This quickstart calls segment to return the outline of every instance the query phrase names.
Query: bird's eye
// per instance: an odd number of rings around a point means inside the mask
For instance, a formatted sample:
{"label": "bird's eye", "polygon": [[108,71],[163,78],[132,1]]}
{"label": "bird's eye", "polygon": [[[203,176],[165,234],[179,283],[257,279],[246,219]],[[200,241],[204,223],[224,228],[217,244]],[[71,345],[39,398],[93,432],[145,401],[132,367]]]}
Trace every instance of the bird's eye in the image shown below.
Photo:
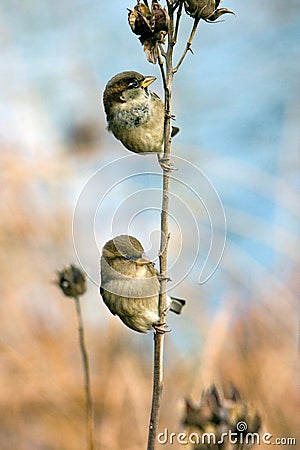
{"label": "bird's eye", "polygon": [[124,255],[125,259],[129,261],[134,261],[135,260],[134,256],[130,255]]}
{"label": "bird's eye", "polygon": [[137,79],[134,79],[129,83],[128,88],[133,89],[133,88],[137,88],[139,87],[139,83]]}

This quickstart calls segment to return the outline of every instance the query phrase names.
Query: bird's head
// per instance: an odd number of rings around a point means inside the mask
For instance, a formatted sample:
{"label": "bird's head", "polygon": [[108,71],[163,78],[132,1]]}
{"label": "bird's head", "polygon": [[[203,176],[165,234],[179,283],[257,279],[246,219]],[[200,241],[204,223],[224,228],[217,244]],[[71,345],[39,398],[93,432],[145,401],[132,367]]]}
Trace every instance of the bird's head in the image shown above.
{"label": "bird's head", "polygon": [[133,262],[137,265],[143,265],[151,263],[151,260],[146,257],[144,253],[144,249],[139,240],[132,236],[126,235],[120,235],[107,242],[104,246],[102,251],[102,255],[108,264],[109,264],[114,260],[118,258],[119,259],[130,262]]}
{"label": "bird's head", "polygon": [[145,76],[137,72],[133,71],[126,71],[121,73],[114,76],[107,84],[103,95],[103,99],[105,111],[108,116],[111,108],[112,107],[117,104],[124,103],[128,101],[149,96],[148,89],[147,89],[150,84],[156,80],[156,77],[152,76]]}

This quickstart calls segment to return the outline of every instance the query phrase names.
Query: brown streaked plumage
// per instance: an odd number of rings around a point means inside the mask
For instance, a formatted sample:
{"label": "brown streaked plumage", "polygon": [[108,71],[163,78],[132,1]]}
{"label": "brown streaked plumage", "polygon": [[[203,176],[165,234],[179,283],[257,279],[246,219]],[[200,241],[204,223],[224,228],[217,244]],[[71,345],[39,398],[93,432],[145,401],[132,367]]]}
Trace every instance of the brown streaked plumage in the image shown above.
{"label": "brown streaked plumage", "polygon": [[[159,315],[158,306],[160,286],[158,278],[158,272],[151,260],[145,256],[143,246],[135,237],[127,235],[120,235],[107,242],[102,249],[101,264],[101,283],[100,292],[104,302],[112,313],[119,316],[122,321],[130,328],[139,332],[146,332],[152,328],[159,324]],[[168,297],[168,309],[180,315],[181,310],[185,303],[185,300]]]}
{"label": "brown streaked plumage", "polygon": [[114,135],[129,150],[136,153],[162,153],[164,125],[164,105],[160,98],[153,92],[148,90],[148,86],[157,78],[150,76],[146,76],[134,71],[126,71],[114,76],[107,84],[103,96],[103,102],[108,124],[108,128]]}

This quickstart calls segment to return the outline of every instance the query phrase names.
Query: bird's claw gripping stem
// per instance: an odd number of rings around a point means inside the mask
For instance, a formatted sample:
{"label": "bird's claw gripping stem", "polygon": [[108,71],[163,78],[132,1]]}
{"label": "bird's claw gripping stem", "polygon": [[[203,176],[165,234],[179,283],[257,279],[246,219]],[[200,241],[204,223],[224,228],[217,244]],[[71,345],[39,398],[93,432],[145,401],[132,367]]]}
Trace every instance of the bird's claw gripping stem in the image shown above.
{"label": "bird's claw gripping stem", "polygon": [[158,156],[158,161],[162,169],[168,172],[170,172],[174,170],[178,170],[170,160],[169,158],[165,158],[159,155]]}
{"label": "bird's claw gripping stem", "polygon": [[158,324],[154,324],[153,327],[155,329],[156,333],[160,334],[164,334],[168,332],[171,332],[171,330],[166,323],[156,323]]}
{"label": "bird's claw gripping stem", "polygon": [[166,282],[172,281],[170,277],[160,274],[158,274],[157,277],[159,281],[168,281]]}

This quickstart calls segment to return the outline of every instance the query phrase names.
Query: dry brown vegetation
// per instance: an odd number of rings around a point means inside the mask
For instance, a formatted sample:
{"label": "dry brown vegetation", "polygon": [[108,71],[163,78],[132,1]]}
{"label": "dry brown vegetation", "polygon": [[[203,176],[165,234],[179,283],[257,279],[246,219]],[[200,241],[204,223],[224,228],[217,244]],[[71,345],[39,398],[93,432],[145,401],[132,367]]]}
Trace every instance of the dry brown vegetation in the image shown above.
{"label": "dry brown vegetation", "polygon": [[[73,258],[70,226],[71,222],[72,205],[68,199],[68,191],[73,175],[73,165],[66,154],[56,161],[36,156],[32,161],[7,147],[1,154],[1,213],[0,236],[1,243],[0,362],[0,402],[1,406],[0,439],[2,450],[81,450],[85,447],[84,397],[74,302],[65,299],[52,282],[55,270]],[[185,314],[190,315],[194,335],[199,336],[199,347],[190,351],[188,341],[186,355],[179,349],[172,335],[167,336],[167,352],[162,414],[160,428],[168,427],[172,431],[180,431],[180,400],[186,396],[198,401],[201,390],[214,381],[224,387],[233,382],[247,400],[252,402],[261,412],[265,429],[276,436],[297,436],[299,420],[299,304],[297,298],[298,280],[295,274],[289,274],[285,286],[272,287],[272,279],[266,279],[261,289],[252,293],[242,310],[239,292],[234,284],[222,307],[212,320],[203,298],[198,327],[195,317],[200,311],[191,302]],[[96,287],[90,282],[88,293],[82,301],[92,374],[92,386],[95,403],[95,424],[96,448],[100,450],[139,450],[145,447],[152,382],[152,336],[139,336],[124,328],[118,320],[110,316],[100,301]],[[166,444],[163,448],[177,448]],[[286,449],[297,447],[281,446]]]}

